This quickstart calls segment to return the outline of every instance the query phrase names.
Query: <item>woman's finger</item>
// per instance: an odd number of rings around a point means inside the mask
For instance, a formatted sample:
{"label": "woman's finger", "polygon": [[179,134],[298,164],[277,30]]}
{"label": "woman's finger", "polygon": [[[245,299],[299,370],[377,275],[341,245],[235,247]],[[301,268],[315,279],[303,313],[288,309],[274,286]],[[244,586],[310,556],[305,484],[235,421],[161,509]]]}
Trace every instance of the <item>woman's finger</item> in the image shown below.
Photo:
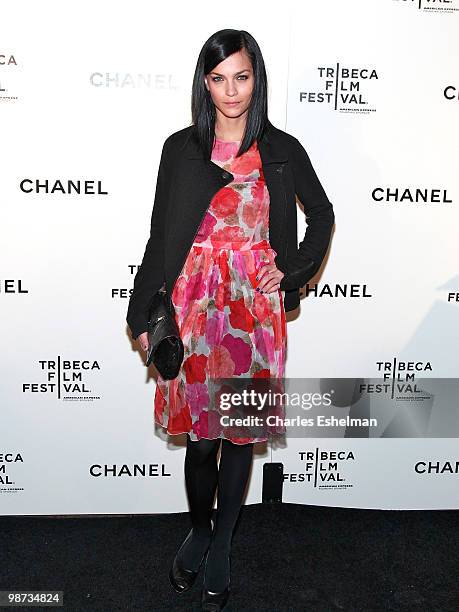
{"label": "woman's finger", "polygon": [[280,282],[284,275],[280,270],[276,267],[274,271],[264,274],[263,278],[258,282],[257,288],[264,291],[276,284],[280,284]]}
{"label": "woman's finger", "polygon": [[276,277],[268,279],[264,279],[265,281],[262,286],[258,286],[257,289],[264,293],[279,289],[280,287],[280,282],[282,277],[279,277],[277,274]]}
{"label": "woman's finger", "polygon": [[264,294],[273,292],[278,290],[279,288],[280,290],[280,283],[277,281],[272,281],[274,282],[267,283],[266,286],[262,289],[262,293]]}

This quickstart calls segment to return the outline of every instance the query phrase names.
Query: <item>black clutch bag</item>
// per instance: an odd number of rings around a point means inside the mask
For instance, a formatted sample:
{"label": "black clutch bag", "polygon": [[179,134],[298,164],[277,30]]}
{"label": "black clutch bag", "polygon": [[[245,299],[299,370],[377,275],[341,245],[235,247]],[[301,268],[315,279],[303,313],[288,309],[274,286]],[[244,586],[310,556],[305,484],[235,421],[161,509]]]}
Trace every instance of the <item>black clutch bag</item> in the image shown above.
{"label": "black clutch bag", "polygon": [[148,347],[146,364],[147,368],[152,362],[156,367],[163,379],[170,380],[176,378],[179,372],[184,356],[184,349],[175,317],[174,307],[163,286],[154,296],[149,309],[148,334],[149,347]]}

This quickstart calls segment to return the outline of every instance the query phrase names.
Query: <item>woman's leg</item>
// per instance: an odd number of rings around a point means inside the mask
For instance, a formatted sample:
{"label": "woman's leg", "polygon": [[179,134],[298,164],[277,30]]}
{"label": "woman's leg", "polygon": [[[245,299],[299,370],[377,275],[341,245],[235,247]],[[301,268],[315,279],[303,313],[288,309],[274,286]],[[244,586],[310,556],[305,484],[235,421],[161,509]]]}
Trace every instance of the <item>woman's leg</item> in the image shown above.
{"label": "woman's leg", "polygon": [[205,588],[210,591],[217,592],[223,591],[227,585],[230,575],[230,568],[228,556],[231,549],[231,543],[234,527],[238,518],[253,458],[253,443],[239,445],[223,438],[218,477],[217,512],[216,524],[206,563]]}
{"label": "woman's leg", "polygon": [[180,557],[186,569],[197,570],[209,545],[212,531],[211,517],[218,477],[217,454],[221,439],[210,440],[204,438],[193,442],[187,434],[187,446],[184,467],[186,488],[190,511],[193,535],[191,539],[181,551]]}

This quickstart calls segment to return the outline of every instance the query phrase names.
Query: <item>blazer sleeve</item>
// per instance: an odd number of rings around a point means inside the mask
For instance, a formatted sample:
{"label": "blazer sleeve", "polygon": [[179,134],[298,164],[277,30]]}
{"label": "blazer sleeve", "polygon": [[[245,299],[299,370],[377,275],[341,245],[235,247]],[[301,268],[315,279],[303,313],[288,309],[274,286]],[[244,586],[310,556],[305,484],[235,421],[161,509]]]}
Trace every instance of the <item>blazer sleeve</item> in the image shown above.
{"label": "blazer sleeve", "polygon": [[141,264],[135,276],[133,287],[128,306],[126,319],[134,339],[147,330],[148,316],[149,307],[154,295],[164,282],[164,240],[165,216],[167,205],[169,176],[168,153],[168,139],[163,144],[158,172],[150,226],[150,235],[148,239]]}
{"label": "blazer sleeve", "polygon": [[303,286],[316,274],[322,263],[327,251],[335,218],[333,208],[319,180],[306,151],[302,145],[297,139],[293,138],[292,164],[294,177],[295,192],[304,207],[304,211],[307,219],[307,226],[304,237],[293,256],[288,257],[287,272],[282,279],[280,285],[281,290],[297,289]]}

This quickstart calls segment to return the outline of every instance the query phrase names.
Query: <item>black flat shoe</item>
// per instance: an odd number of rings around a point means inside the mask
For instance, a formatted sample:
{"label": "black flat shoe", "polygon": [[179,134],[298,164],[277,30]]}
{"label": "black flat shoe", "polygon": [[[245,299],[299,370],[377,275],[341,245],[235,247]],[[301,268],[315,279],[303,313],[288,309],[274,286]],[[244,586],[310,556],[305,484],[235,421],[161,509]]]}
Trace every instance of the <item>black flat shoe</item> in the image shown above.
{"label": "black flat shoe", "polygon": [[177,593],[182,593],[189,590],[193,585],[197,577],[205,555],[204,555],[198,568],[198,570],[192,570],[184,568],[179,556],[182,549],[188,542],[191,538],[193,529],[189,533],[174,558],[172,565],[169,572],[169,579],[172,586]]}
{"label": "black flat shoe", "polygon": [[[204,612],[219,612],[224,609],[228,600],[230,592],[230,580],[224,590],[220,592],[212,592],[203,587],[201,599],[201,610]],[[208,554],[207,552],[205,567],[205,571],[206,573]],[[230,570],[231,573],[231,556],[229,556]],[[204,575],[204,582],[205,580],[205,574]]]}

